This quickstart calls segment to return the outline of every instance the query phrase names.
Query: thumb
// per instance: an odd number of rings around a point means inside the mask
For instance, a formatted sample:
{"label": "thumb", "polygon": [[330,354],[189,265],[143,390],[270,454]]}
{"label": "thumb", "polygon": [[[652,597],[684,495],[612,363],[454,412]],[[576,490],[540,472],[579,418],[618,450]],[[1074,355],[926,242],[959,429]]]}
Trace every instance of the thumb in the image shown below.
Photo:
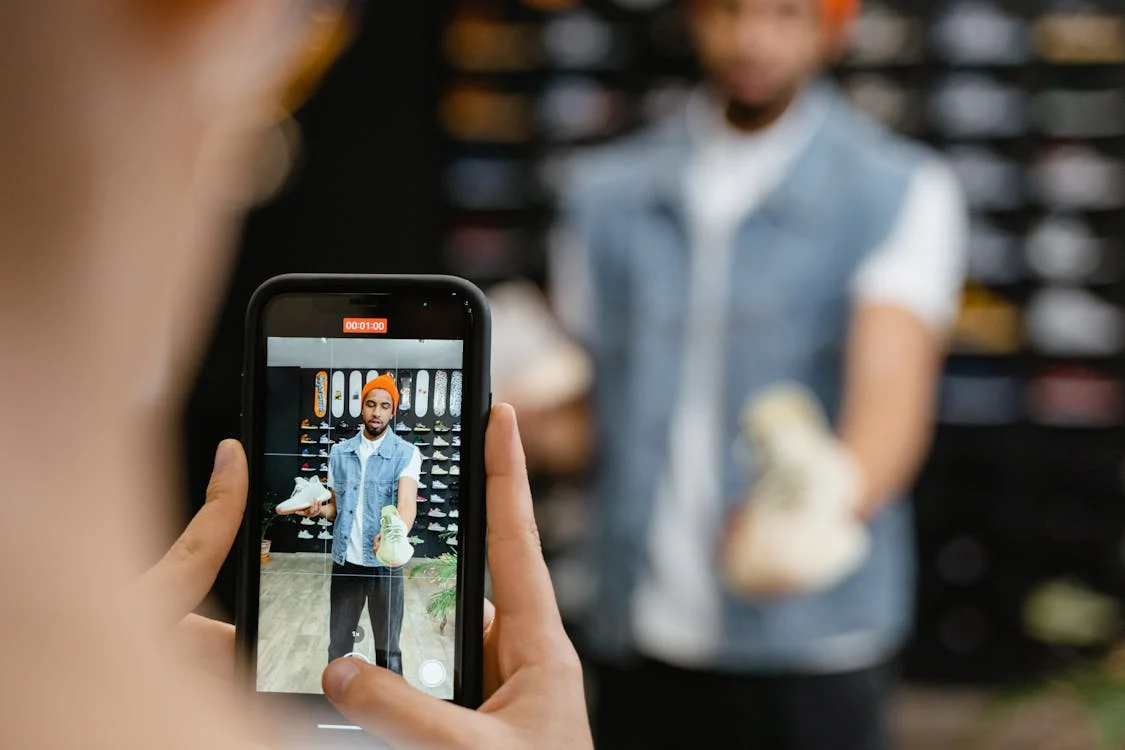
{"label": "thumb", "polygon": [[355,658],[343,657],[329,663],[322,676],[322,687],[326,696],[341,714],[370,733],[399,748],[474,748],[487,746],[487,742],[478,742],[479,721],[486,718],[471,711],[430,696],[411,686],[398,674]]}

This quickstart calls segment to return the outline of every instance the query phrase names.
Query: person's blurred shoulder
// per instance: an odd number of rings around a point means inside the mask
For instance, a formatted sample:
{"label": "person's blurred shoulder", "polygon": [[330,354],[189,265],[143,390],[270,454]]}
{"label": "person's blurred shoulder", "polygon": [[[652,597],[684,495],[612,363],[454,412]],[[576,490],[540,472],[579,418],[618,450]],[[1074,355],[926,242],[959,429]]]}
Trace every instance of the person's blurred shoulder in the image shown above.
{"label": "person's blurred shoulder", "polygon": [[685,109],[678,109],[665,118],[600,144],[579,148],[568,154],[561,166],[556,188],[561,203],[604,201],[618,202],[623,199],[643,196],[660,177],[666,167],[667,159],[687,147],[687,115]]}

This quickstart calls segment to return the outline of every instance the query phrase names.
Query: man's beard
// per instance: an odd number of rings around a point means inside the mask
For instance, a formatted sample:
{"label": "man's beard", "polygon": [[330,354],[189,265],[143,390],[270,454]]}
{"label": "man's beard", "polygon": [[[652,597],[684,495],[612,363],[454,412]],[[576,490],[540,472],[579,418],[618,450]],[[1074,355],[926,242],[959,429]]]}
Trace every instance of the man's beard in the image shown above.
{"label": "man's beard", "polygon": [[373,432],[371,427],[365,423],[364,428],[365,434],[368,438],[373,440],[378,438],[385,434],[388,425],[384,424],[378,432]]}
{"label": "man's beard", "polygon": [[728,100],[726,108],[726,118],[731,125],[740,130],[751,132],[761,129],[773,123],[785,112],[796,97],[797,89],[789,90],[787,89],[765,103],[749,103],[732,99]]}

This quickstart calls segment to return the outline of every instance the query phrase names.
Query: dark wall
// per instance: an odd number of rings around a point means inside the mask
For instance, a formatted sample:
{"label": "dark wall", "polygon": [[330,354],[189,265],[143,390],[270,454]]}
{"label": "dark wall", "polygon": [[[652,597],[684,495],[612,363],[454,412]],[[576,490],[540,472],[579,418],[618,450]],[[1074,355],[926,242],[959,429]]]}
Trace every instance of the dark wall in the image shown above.
{"label": "dark wall", "polygon": [[[224,303],[184,413],[184,457],[189,498],[185,516],[201,505],[216,445],[221,439],[239,435],[240,386],[245,308],[254,289],[268,277],[289,272],[394,273],[433,271],[437,263],[436,223],[428,218],[438,166],[434,149],[437,46],[442,3],[366,3],[358,38],[329,73],[316,95],[297,114],[305,145],[304,154],[284,194],[249,217]],[[232,566],[228,563],[215,586],[219,602],[229,613],[233,604]]]}

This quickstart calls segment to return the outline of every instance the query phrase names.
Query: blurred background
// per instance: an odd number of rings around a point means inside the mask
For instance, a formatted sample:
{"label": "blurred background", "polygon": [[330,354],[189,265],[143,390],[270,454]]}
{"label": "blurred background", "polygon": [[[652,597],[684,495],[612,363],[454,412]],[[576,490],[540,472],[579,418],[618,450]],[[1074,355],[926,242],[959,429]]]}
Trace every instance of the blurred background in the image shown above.
{"label": "blurred background", "polygon": [[[850,55],[834,72],[851,100],[886,125],[944,150],[964,184],[973,212],[969,276],[952,352],[945,367],[935,443],[915,491],[919,553],[916,634],[901,662],[902,687],[892,713],[901,747],[1123,747],[1125,738],[1125,655],[1120,604],[1125,596],[1125,401],[1125,261],[1125,3],[1115,0],[889,0],[864,3]],[[547,250],[558,188],[575,149],[603,142],[650,124],[675,108],[699,77],[677,0],[449,0],[354,5],[349,45],[316,93],[293,115],[290,175],[247,224],[226,300],[184,418],[189,512],[200,505],[216,442],[238,432],[243,313],[253,289],[268,277],[284,272],[451,273],[467,277],[497,296],[497,379],[523,367],[517,344],[552,328],[535,298],[502,284],[519,279],[541,289],[548,283]],[[575,548],[584,526],[581,480],[536,477],[536,498],[543,538],[567,622],[580,618],[591,578]],[[225,569],[219,583],[219,606],[232,611],[234,571]]]}

